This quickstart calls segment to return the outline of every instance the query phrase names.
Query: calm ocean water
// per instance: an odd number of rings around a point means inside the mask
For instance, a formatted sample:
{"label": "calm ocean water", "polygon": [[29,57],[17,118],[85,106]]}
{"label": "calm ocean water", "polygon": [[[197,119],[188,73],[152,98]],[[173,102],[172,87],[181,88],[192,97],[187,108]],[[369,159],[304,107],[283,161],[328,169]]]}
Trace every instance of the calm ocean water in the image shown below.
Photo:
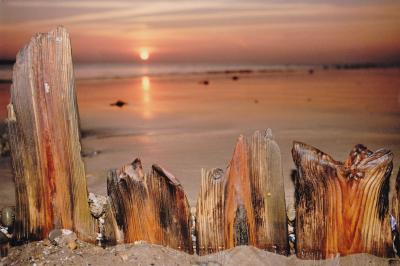
{"label": "calm ocean water", "polygon": [[[305,142],[329,153],[337,160],[343,160],[354,145],[360,142],[373,150],[384,148],[392,150],[394,154],[394,169],[398,169],[400,162],[400,68],[351,70],[347,71],[333,69],[310,72],[306,69],[295,71],[297,67],[235,66],[170,66],[158,67],[123,65],[75,65],[77,79],[76,85],[81,127],[83,134],[82,145],[85,152],[98,151],[98,156],[84,158],[89,191],[105,195],[107,171],[120,167],[140,156],[146,171],[155,163],[162,165],[179,179],[188,195],[189,202],[194,205],[199,191],[201,168],[208,169],[218,167],[224,169],[231,158],[236,139],[241,133],[249,136],[256,130],[271,128],[282,152],[282,164],[287,203],[293,206],[294,192],[291,171],[294,167],[291,152],[293,140]],[[14,189],[9,161],[0,162],[0,206],[14,205]],[[10,100],[9,92],[10,83],[0,82],[0,119],[6,118],[6,106]],[[109,105],[118,100],[124,100],[128,104],[122,108]],[[159,76],[165,74],[180,74],[200,73],[196,75]],[[206,72],[223,73],[228,70],[229,74],[200,74]],[[207,86],[200,82],[206,79],[210,82]],[[111,77],[134,77],[117,79]],[[234,75],[231,70],[239,71]]]}
{"label": "calm ocean water", "polygon": [[[311,68],[310,66],[302,65],[269,65],[237,64],[233,65],[219,64],[140,64],[105,63],[97,64],[92,63],[90,64],[74,64],[75,76],[78,79],[118,78],[135,77],[146,75],[150,76],[161,75],[188,74],[212,73],[235,72],[242,72],[246,73],[253,72],[263,72],[286,71]],[[12,76],[12,65],[0,65],[0,80],[10,80]]]}

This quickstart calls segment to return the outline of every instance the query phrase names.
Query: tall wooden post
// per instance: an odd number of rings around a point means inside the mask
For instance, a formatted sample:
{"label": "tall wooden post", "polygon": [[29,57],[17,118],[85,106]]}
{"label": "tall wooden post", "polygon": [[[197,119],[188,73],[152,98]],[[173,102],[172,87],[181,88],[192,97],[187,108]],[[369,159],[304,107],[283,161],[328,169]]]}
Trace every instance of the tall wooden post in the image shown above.
{"label": "tall wooden post", "polygon": [[53,228],[65,228],[74,230],[81,239],[94,242],[96,237],[95,231],[96,225],[89,210],[85,171],[81,155],[78,111],[76,97],[69,36],[65,28],[60,27],[48,33],[38,34],[32,38],[29,44],[19,51],[13,71],[13,81],[11,89],[11,103],[9,107],[9,126],[12,162],[16,187],[16,203],[15,240],[36,240],[45,238]]}
{"label": "tall wooden post", "polygon": [[346,255],[354,253],[368,253],[382,257],[389,257],[393,256],[392,242],[389,211],[389,181],[392,168],[392,161],[393,155],[390,151],[382,149],[375,152],[372,152],[362,145],[356,145],[344,163],[336,161],[328,155],[315,148],[299,142],[295,142],[292,150],[293,158],[299,173],[295,186],[296,200],[296,251],[298,257],[308,259],[322,259],[340,255]]}
{"label": "tall wooden post", "polygon": [[200,192],[197,204],[196,225],[197,250],[200,255],[208,254],[240,245],[251,245],[264,249],[282,254],[287,254],[288,250],[287,225],[285,199],[280,150],[277,144],[272,138],[272,134],[270,130],[266,132],[255,132],[248,145],[245,137],[240,136],[236,145],[233,157],[225,173],[222,169],[214,169],[210,171],[203,170]]}

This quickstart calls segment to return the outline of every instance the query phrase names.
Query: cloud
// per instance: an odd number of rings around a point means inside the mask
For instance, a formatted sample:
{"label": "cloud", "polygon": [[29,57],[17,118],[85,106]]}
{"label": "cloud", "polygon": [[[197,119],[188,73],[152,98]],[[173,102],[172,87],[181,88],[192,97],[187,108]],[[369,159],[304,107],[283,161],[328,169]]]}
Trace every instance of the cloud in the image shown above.
{"label": "cloud", "polygon": [[[400,12],[400,2],[388,1],[329,0],[321,1],[312,0],[290,1],[263,1],[259,0],[241,1],[196,1],[192,0],[158,1],[112,1],[108,0],[74,1],[15,0],[0,2],[0,34],[7,43],[0,44],[0,58],[13,56],[17,49],[22,46],[24,39],[29,39],[32,34],[39,31],[46,31],[55,26],[61,24],[67,27],[72,36],[80,36],[79,46],[74,47],[74,53],[81,55],[91,50],[83,47],[87,43],[98,46],[95,51],[104,58],[123,57],[133,46],[146,45],[161,47],[159,51],[167,58],[167,51],[173,51],[169,58],[178,58],[180,51],[173,46],[186,47],[185,56],[191,53],[195,53],[204,58],[211,58],[210,52],[216,50],[222,53],[226,53],[225,58],[236,54],[239,46],[249,50],[241,50],[242,57],[269,58],[263,46],[280,51],[279,45],[284,45],[287,50],[290,43],[297,43],[292,49],[294,54],[306,54],[307,45],[311,44],[323,54],[335,54],[334,46],[345,51],[358,50],[359,46],[374,47],[374,53],[380,49],[399,53],[399,48],[395,49],[393,44],[400,39]],[[283,49],[280,56],[286,56]],[[100,42],[108,44],[101,46]]]}

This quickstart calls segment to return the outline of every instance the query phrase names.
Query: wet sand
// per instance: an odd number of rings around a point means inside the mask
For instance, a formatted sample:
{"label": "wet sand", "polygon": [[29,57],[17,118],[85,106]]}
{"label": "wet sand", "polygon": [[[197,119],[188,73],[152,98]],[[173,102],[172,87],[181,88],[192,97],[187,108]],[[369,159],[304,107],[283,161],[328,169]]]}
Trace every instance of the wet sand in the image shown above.
{"label": "wet sand", "polygon": [[[395,155],[393,177],[397,173],[400,161],[400,69],[373,69],[369,70],[342,70],[316,71],[312,76],[305,71],[238,75],[240,79],[233,81],[231,75],[196,75],[153,77],[144,77],[132,79],[77,80],[78,101],[83,135],[82,144],[85,151],[101,151],[97,156],[84,158],[90,191],[106,194],[106,175],[109,168],[118,168],[139,156],[147,170],[154,163],[160,164],[171,172],[180,180],[186,191],[191,205],[195,204],[199,189],[201,168],[226,167],[231,157],[237,137],[241,134],[249,135],[258,129],[271,128],[282,152],[283,167],[287,204],[292,206],[294,199],[293,195],[294,189],[290,173],[294,167],[290,150],[294,140],[303,141],[330,154],[337,160],[344,160],[354,144],[362,143],[373,150],[384,147],[393,151]],[[8,159],[0,159],[0,166],[0,206],[13,204],[14,193]],[[0,117],[5,118],[4,106],[8,101],[7,84],[1,84]],[[109,105],[117,100],[123,100],[129,104],[121,108]],[[209,85],[199,84],[204,80],[209,80]]]}

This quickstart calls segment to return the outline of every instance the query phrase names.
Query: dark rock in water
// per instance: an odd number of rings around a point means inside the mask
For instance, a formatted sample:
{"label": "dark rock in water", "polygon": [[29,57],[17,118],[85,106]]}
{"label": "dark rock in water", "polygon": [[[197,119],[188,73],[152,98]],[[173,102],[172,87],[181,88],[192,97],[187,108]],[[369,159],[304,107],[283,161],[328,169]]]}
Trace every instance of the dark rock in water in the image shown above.
{"label": "dark rock in water", "polygon": [[82,153],[82,157],[87,157],[91,158],[96,156],[100,154],[102,152],[98,150],[93,150],[95,151],[83,151]]}
{"label": "dark rock in water", "polygon": [[310,75],[314,74],[314,69],[309,69],[308,72]]}
{"label": "dark rock in water", "polygon": [[239,79],[239,77],[237,76],[233,76],[232,79],[233,80],[235,81]]}
{"label": "dark rock in water", "polygon": [[207,80],[202,80],[204,81],[200,81],[199,83],[205,85],[209,85],[209,81]]}
{"label": "dark rock in water", "polygon": [[15,212],[14,208],[10,207],[6,207],[2,209],[1,214],[1,224],[6,227],[12,227],[14,223],[15,217]]}
{"label": "dark rock in water", "polygon": [[122,107],[127,104],[126,102],[119,100],[114,103],[110,104],[112,106],[116,106],[121,108]]}

